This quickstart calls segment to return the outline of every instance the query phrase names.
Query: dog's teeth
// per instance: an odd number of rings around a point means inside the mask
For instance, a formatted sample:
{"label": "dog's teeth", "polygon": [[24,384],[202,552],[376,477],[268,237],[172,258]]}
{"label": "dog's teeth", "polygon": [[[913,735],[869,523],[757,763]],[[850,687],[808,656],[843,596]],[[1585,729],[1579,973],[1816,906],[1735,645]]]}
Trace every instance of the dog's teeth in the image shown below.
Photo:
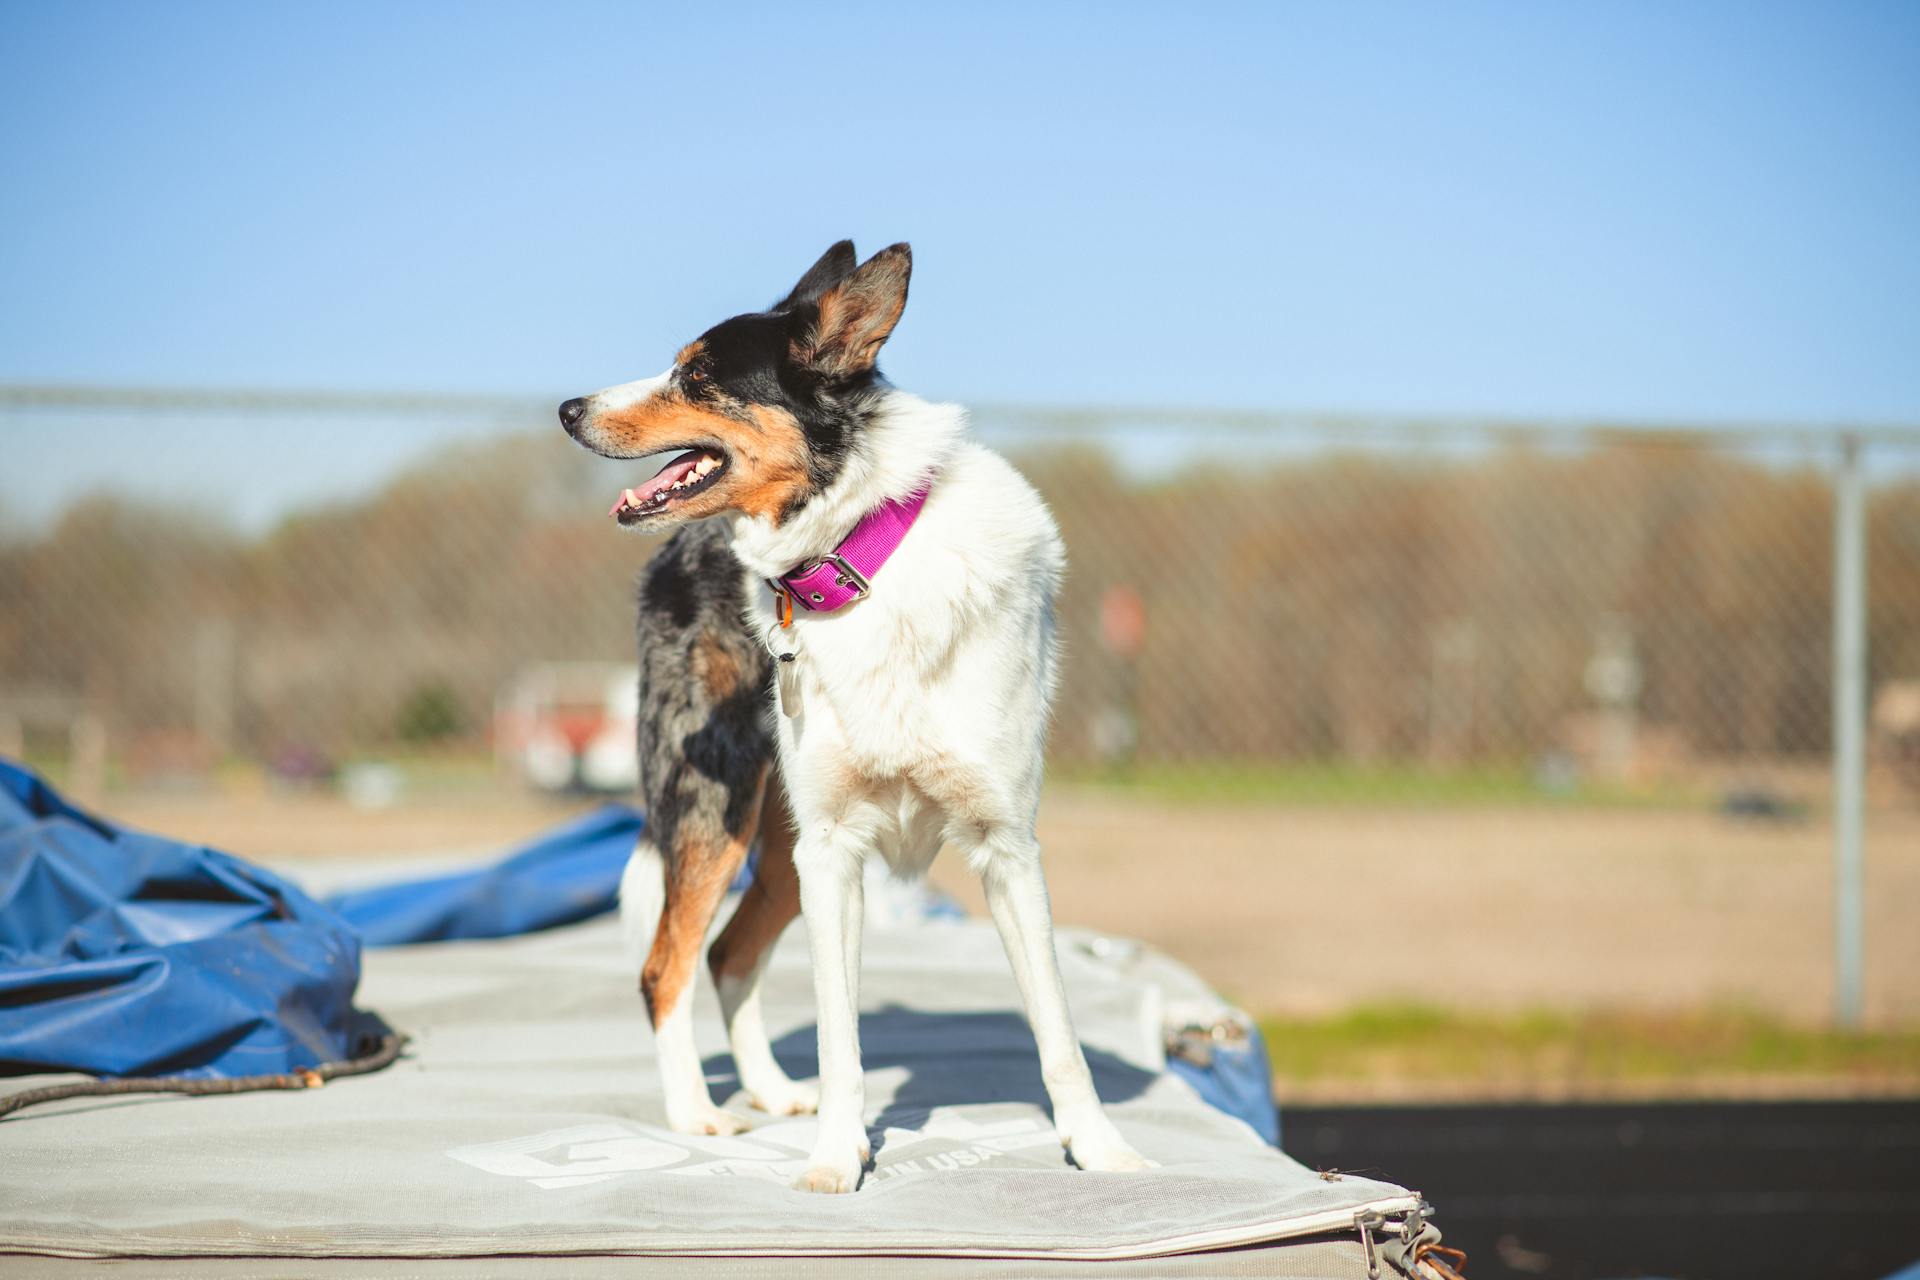
{"label": "dog's teeth", "polygon": [[630,488],[623,491],[623,505],[639,505],[639,500],[633,489]]}
{"label": "dog's teeth", "polygon": [[718,464],[718,460],[710,455],[705,455],[697,462],[695,470],[697,475],[703,477],[712,471]]}

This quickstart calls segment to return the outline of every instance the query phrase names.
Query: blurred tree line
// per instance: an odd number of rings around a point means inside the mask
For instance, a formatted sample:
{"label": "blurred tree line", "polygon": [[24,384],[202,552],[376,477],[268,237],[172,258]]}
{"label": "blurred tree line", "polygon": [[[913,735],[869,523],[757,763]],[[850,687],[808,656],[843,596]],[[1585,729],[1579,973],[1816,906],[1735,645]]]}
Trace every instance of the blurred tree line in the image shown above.
{"label": "blurred tree line", "polygon": [[[1096,755],[1102,718],[1118,710],[1135,720],[1141,761],[1290,760],[1451,764],[1528,761],[1556,748],[1597,704],[1595,661],[1629,669],[1632,726],[1697,759],[1816,757],[1828,748],[1831,518],[1830,477],[1817,465],[1766,465],[1693,438],[1601,437],[1569,450],[1520,437],[1486,449],[1427,454],[1396,448],[1248,456],[1144,480],[1092,445],[1017,449],[1017,461],[1052,504],[1068,541],[1071,568],[1060,614],[1068,663],[1053,745],[1063,760]],[[156,734],[194,735],[214,754],[266,758],[292,744],[338,757],[407,742],[484,740],[496,690],[527,661],[630,655],[634,576],[655,542],[615,531],[601,512],[627,476],[545,434],[508,438],[412,469],[363,500],[291,515],[262,537],[241,537],[208,512],[147,505],[124,494],[83,499],[45,531],[0,543],[0,688],[72,694],[102,712],[120,744]],[[1876,483],[1869,506],[1874,679],[1920,677],[1920,482]],[[1130,660],[1100,642],[1100,600],[1113,586],[1131,586],[1147,606],[1144,647]]]}
{"label": "blurred tree line", "polygon": [[[1560,744],[1571,719],[1596,707],[1589,671],[1611,642],[1635,668],[1634,720],[1699,759],[1819,756],[1829,749],[1832,511],[1830,475],[1815,467],[1776,468],[1746,461],[1692,440],[1642,436],[1560,454],[1518,444],[1466,459],[1358,452],[1277,464],[1200,469],[1151,487],[1128,486],[1099,452],[1028,459],[1028,472],[1052,501],[1069,541],[1074,585],[1064,606],[1068,635],[1092,635],[1099,583],[1128,580],[1146,597],[1151,622],[1137,677],[1142,753],[1169,758],[1267,757],[1444,763],[1527,760]],[[1870,504],[1871,661],[1876,679],[1920,677],[1920,483],[1877,486]],[[1072,691],[1089,696],[1084,661]]]}

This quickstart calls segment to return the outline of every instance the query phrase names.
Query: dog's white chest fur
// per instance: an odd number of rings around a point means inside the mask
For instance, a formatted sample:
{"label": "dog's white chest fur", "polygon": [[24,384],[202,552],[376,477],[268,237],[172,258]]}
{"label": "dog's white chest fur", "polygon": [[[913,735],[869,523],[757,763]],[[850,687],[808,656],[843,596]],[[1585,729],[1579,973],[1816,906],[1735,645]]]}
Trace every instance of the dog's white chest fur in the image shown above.
{"label": "dog's white chest fur", "polygon": [[919,518],[873,580],[872,595],[829,615],[799,614],[779,644],[794,647],[798,714],[777,716],[782,771],[799,825],[857,820],[872,827],[873,844],[901,871],[923,869],[945,839],[1008,823],[1030,823],[1038,798],[1047,715],[1055,680],[1053,599],[1065,562],[1057,527],[1036,492],[1002,457],[963,438],[963,412],[893,391],[879,429],[828,492],[779,529],[753,519],[737,523],[735,549],[753,579],[748,618],[758,635],[775,626],[772,595],[761,581],[833,546],[872,506],[934,481]]}

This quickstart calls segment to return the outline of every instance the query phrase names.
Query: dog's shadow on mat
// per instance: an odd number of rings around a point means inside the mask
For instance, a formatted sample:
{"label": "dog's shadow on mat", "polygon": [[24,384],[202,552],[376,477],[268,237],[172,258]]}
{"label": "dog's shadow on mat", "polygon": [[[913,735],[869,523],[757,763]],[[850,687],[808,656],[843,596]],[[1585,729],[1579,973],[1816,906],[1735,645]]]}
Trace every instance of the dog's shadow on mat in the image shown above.
{"label": "dog's shadow on mat", "polygon": [[[1012,1010],[950,1012],[924,1011],[891,1004],[859,1016],[863,1066],[867,1072],[904,1066],[907,1075],[869,1127],[876,1134],[888,1127],[919,1128],[934,1107],[997,1102],[1028,1103],[1050,1112],[1035,1041],[1024,1017]],[[1095,1046],[1084,1045],[1085,1057],[1102,1101],[1118,1103],[1141,1095],[1156,1075]],[[816,1028],[810,1024],[781,1036],[771,1047],[783,1068],[797,1080],[817,1077]],[[717,1098],[739,1087],[731,1054],[708,1057],[702,1064]]]}

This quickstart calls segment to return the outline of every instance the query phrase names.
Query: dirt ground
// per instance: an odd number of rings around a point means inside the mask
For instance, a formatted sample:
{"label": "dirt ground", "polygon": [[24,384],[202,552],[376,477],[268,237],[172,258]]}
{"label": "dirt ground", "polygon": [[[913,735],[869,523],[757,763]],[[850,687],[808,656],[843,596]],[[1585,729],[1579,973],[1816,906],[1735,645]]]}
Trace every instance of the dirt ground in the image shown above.
{"label": "dirt ground", "polygon": [[[1825,823],[1749,823],[1693,812],[1565,808],[1361,809],[1167,803],[1064,787],[1050,791],[1041,815],[1057,919],[1145,939],[1191,964],[1236,1001],[1257,1012],[1319,1013],[1362,1000],[1405,998],[1467,1008],[1675,1008],[1725,1004],[1815,1023],[1828,1013],[1831,996],[1831,834]],[[427,798],[368,814],[325,796],[129,794],[110,796],[101,807],[126,822],[254,856],[499,850],[578,809],[501,789],[498,793]],[[1920,812],[1879,809],[1868,817],[1868,1018],[1878,1026],[1920,1023]],[[975,911],[984,910],[977,888],[959,861],[943,858],[933,878]]]}
{"label": "dirt ground", "polygon": [[[1083,793],[1053,795],[1042,815],[1058,917],[1142,937],[1177,954],[1250,1009],[1312,1013],[1363,999],[1405,997],[1464,1007],[1575,1006],[1676,1007],[1720,1002],[1813,1021],[1828,1013],[1831,987],[1831,835],[1824,823],[1754,825],[1703,813],[1620,810],[1498,809],[1377,811],[1155,806]],[[1879,1023],[1920,1020],[1920,814],[1877,813],[1870,825],[1867,920],[1869,1013]],[[941,882],[978,905],[947,867]]]}

